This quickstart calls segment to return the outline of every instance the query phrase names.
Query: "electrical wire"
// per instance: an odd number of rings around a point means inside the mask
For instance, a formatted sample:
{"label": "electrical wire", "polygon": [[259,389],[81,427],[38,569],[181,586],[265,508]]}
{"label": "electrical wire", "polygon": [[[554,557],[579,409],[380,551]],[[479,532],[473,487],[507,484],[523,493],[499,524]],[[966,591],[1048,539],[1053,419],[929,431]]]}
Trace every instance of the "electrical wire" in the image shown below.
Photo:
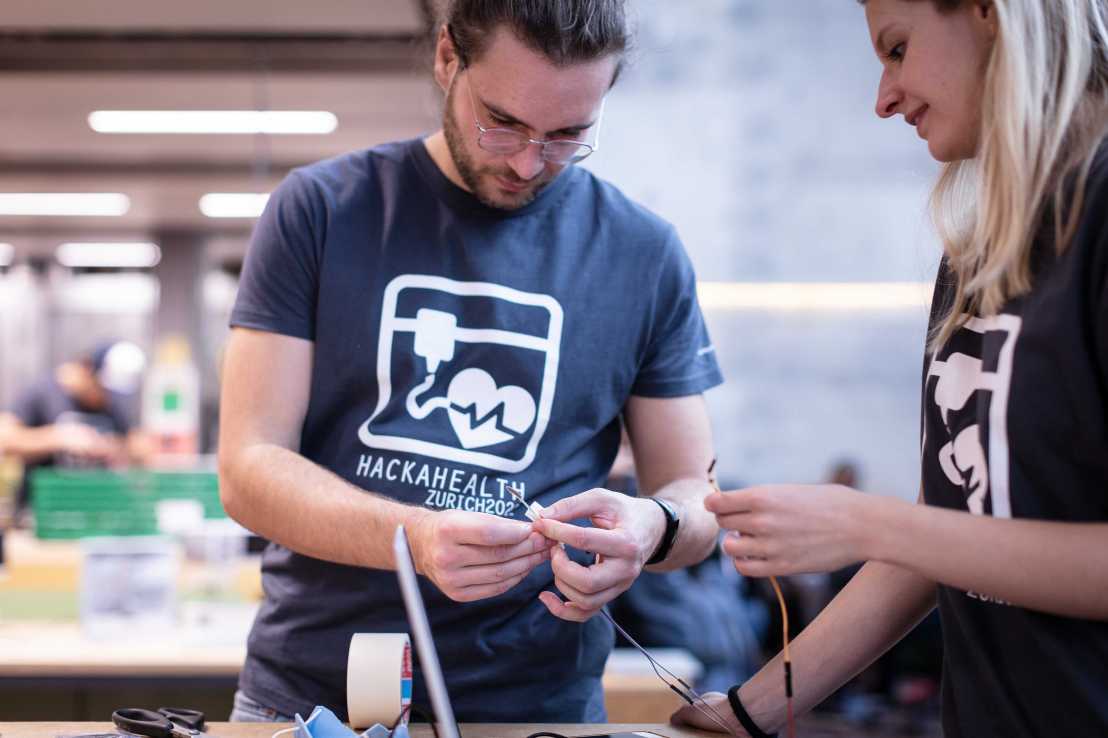
{"label": "electrical wire", "polygon": [[[604,607],[599,611],[627,641],[647,659],[658,678],[686,702],[714,722],[726,732],[734,734],[732,730],[716,710],[694,689],[687,682],[667,668],[634,639],[630,634],[615,621]],[[667,680],[662,671],[676,681],[680,687]]]}
{"label": "electrical wire", "polygon": [[[667,668],[634,639],[626,630],[615,621],[605,608],[601,608],[600,612],[625,639],[647,659],[653,670],[660,680],[687,703],[702,713],[727,733],[733,732],[726,722],[707,701],[686,682]],[[506,490],[524,506],[532,520],[542,517],[543,509],[535,504],[529,506],[525,498],[509,484]],[[537,733],[527,738],[537,738],[537,736],[556,736],[550,733]],[[678,683],[676,685],[664,676],[663,672]],[[597,562],[601,558],[597,554]]]}
{"label": "electrical wire", "polygon": [[[615,621],[605,608],[601,608],[600,612],[625,639],[646,658],[657,676],[671,690],[727,733],[735,734],[714,707],[686,682],[667,668]],[[783,633],[784,673],[788,738],[795,738],[795,728],[793,710],[793,694],[791,660],[789,649],[788,611],[784,597],[776,578],[771,576],[770,581],[776,594],[782,615]],[[708,470],[709,481],[716,492],[720,491],[714,472],[717,460],[713,459]],[[508,491],[528,510],[527,501],[509,485]],[[533,511],[536,517],[541,517],[541,508]],[[666,675],[678,683],[671,682]],[[537,736],[554,734],[534,734]]]}
{"label": "electrical wire", "polygon": [[[769,579],[779,604],[782,620],[784,683],[786,702],[786,726],[788,738],[795,738],[795,724],[793,708],[793,697],[792,664],[789,647],[789,622],[787,605],[777,578],[770,575]],[[720,492],[720,488],[714,474],[717,459],[714,458],[708,470],[709,481],[716,492]]]}

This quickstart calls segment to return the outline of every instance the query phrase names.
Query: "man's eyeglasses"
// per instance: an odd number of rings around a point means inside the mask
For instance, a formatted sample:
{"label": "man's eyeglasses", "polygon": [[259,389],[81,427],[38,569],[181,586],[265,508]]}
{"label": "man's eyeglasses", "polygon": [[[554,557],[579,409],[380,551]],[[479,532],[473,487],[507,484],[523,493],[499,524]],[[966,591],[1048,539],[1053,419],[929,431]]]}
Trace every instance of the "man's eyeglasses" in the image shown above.
{"label": "man's eyeglasses", "polygon": [[[591,144],[582,141],[558,139],[548,140],[540,140],[532,139],[520,132],[506,128],[487,128],[480,123],[476,114],[476,105],[471,86],[467,79],[467,87],[474,123],[478,131],[478,145],[484,150],[497,155],[510,156],[519,153],[531,145],[539,145],[541,149],[540,156],[544,161],[560,165],[567,165],[579,162],[586,158],[599,148],[599,134],[595,143]],[[598,129],[603,114],[603,103],[600,115],[595,125]]]}

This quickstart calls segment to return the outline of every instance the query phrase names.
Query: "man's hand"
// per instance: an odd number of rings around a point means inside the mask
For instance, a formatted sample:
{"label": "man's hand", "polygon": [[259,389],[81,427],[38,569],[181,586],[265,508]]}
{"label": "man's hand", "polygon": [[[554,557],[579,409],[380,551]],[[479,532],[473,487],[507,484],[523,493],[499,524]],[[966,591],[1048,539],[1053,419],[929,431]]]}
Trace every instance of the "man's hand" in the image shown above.
{"label": "man's hand", "polygon": [[410,525],[412,552],[417,572],[428,577],[452,600],[460,602],[474,601],[503,594],[523,580],[534,567],[549,559],[552,543],[533,531],[529,524],[482,513],[449,510],[438,512],[428,512]]}
{"label": "man's hand", "polygon": [[674,725],[685,725],[695,728],[716,732],[725,732],[723,727],[715,720],[708,716],[706,712],[720,720],[729,728],[731,734],[737,738],[745,737],[749,735],[740,725],[731,708],[727,696],[717,692],[710,692],[702,695],[707,706],[698,702],[696,707],[686,704],[670,716],[670,723]]}
{"label": "man's hand", "polygon": [[84,459],[88,459],[100,462],[113,462],[123,457],[123,444],[118,438],[102,433],[91,427],[78,423],[61,423],[53,426],[52,438],[55,446],[59,452]]}
{"label": "man's hand", "polygon": [[[541,592],[540,599],[552,614],[565,620],[584,622],[593,616],[607,603],[629,588],[658,545],[665,530],[665,515],[657,504],[649,500],[601,489],[594,489],[559,501],[545,510],[543,517],[534,522],[534,529],[547,538],[597,555],[596,563],[586,567],[572,561],[562,548],[554,548],[551,560],[556,586],[569,601],[563,602],[552,592]],[[581,527],[564,522],[587,517],[594,527]]]}

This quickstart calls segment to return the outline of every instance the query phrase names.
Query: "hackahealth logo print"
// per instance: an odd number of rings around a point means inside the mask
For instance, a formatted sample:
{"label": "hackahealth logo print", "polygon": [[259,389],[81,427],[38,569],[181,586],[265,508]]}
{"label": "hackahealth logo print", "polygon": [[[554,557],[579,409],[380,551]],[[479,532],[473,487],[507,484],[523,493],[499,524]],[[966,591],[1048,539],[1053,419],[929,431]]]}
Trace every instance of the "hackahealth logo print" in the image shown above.
{"label": "hackahealth logo print", "polygon": [[549,295],[529,293],[488,282],[464,282],[427,275],[402,275],[390,281],[383,296],[377,367],[378,399],[374,411],[358,430],[361,442],[371,448],[412,453],[508,473],[517,473],[530,467],[549,422],[555,394],[563,318],[562,306]]}

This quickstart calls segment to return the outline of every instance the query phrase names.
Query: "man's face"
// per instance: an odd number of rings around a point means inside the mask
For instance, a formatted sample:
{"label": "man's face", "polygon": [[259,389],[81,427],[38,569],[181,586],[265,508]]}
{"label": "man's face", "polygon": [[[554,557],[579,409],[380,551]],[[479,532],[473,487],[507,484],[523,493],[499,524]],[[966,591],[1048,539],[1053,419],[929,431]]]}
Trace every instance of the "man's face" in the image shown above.
{"label": "man's face", "polygon": [[615,56],[559,67],[518,40],[512,32],[502,26],[493,33],[483,55],[464,68],[457,60],[452,63],[444,115],[444,132],[454,164],[467,188],[487,206],[511,211],[529,203],[567,166],[542,160],[540,145],[532,144],[512,155],[493,154],[479,147],[477,122],[485,128],[508,128],[536,140],[562,139],[594,142],[603,98],[610,87],[618,60]]}

